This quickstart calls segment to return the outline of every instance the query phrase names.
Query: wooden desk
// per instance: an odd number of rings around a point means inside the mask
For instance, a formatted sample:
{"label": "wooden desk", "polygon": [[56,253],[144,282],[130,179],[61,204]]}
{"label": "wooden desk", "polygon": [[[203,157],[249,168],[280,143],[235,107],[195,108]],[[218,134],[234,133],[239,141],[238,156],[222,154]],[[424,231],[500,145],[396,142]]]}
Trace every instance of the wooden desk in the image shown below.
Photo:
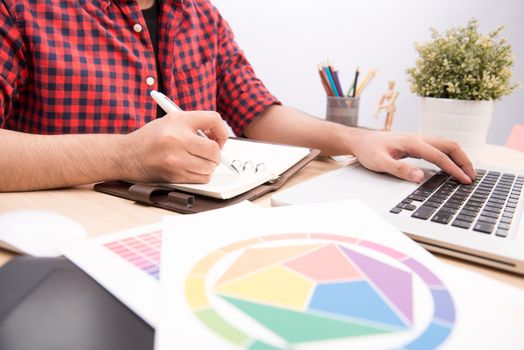
{"label": "wooden desk", "polygon": [[[48,191],[42,191],[22,193],[0,193],[0,213],[12,210],[45,209],[61,213],[74,219],[83,225],[91,237],[141,225],[153,223],[160,221],[164,215],[179,215],[173,212],[137,204],[127,200],[93,191],[92,185],[73,188]],[[524,153],[519,152],[499,146],[488,145],[479,160],[502,166],[510,166],[515,167],[518,163],[524,172]],[[499,280],[524,289],[524,277],[448,257],[438,256],[442,261],[487,275]],[[303,169],[283,187],[286,188],[303,181],[319,175],[327,171],[335,169],[340,166],[329,160],[315,160]],[[0,250],[0,267],[14,255],[6,251]],[[256,204],[268,207],[270,203],[271,193],[255,201]]]}

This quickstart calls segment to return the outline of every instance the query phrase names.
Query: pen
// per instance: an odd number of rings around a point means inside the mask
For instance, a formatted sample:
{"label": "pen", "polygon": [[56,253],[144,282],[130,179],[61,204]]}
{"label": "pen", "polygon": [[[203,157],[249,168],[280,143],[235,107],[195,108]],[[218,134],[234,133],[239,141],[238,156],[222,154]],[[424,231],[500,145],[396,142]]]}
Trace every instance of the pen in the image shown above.
{"label": "pen", "polygon": [[[182,109],[176,105],[173,101],[163,94],[153,89],[150,94],[157,104],[167,113],[182,111]],[[232,165],[234,163],[229,162],[228,158],[222,154],[221,158],[221,162],[229,169],[237,174],[241,173]],[[198,129],[197,132],[198,135],[207,139],[209,139],[205,133],[202,130]]]}
{"label": "pen", "polygon": [[150,94],[151,96],[160,107],[167,113],[182,111],[182,109],[176,105],[173,101],[163,94],[155,90],[152,90]]}

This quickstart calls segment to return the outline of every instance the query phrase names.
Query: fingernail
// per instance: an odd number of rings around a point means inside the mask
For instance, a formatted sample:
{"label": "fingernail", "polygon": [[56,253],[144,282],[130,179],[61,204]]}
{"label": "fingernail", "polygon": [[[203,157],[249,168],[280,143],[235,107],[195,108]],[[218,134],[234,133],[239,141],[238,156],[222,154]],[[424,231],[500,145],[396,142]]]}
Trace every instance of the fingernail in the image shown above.
{"label": "fingernail", "polygon": [[416,182],[420,182],[423,180],[424,176],[424,174],[422,170],[417,168],[418,169],[413,169],[410,175],[410,180]]}
{"label": "fingernail", "polygon": [[474,180],[474,178],[469,177],[465,172],[464,174],[464,179],[467,181],[464,181],[468,184],[472,183]]}

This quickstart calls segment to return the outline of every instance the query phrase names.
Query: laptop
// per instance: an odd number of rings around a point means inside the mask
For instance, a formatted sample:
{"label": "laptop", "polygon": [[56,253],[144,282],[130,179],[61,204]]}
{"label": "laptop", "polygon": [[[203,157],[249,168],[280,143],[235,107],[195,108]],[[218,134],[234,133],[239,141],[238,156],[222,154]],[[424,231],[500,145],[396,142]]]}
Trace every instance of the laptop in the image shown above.
{"label": "laptop", "polygon": [[25,349],[53,350],[60,349],[90,350],[94,349],[129,350],[142,350],[153,349],[154,330],[147,324],[89,276],[68,260],[64,258],[15,257],[0,269],[0,349],[10,350]]}
{"label": "laptop", "polygon": [[[372,172],[357,164],[344,167],[317,177],[276,193],[271,197],[271,204],[275,206],[301,204],[349,199],[361,199],[399,229],[430,251],[448,255],[524,275],[524,201],[522,191],[524,180],[524,170],[516,171],[479,165],[477,169],[477,180],[469,185],[462,185],[433,165],[419,160],[410,160],[425,171],[425,181],[421,184],[411,183],[386,174]],[[351,220],[350,212],[347,220]]]}

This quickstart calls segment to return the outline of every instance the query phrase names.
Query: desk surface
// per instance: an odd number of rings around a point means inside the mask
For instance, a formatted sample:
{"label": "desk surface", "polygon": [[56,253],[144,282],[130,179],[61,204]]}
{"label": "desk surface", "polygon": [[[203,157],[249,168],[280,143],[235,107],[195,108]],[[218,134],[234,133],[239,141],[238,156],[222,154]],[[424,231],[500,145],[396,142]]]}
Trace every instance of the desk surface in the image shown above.
{"label": "desk surface", "polygon": [[[140,205],[127,200],[93,191],[91,185],[58,190],[18,193],[0,193],[0,213],[13,210],[49,210],[61,213],[76,220],[84,226],[90,237],[101,235],[124,229],[161,221],[164,215],[179,215],[172,212],[161,209]],[[499,146],[488,145],[478,160],[483,162],[500,166],[514,166],[521,163],[524,168],[524,153],[519,152]],[[524,289],[524,277],[456,259],[440,256],[439,259],[445,262],[490,276],[496,279]],[[285,188],[319,175],[327,171],[335,169],[340,166],[329,160],[315,160],[290,179]],[[255,201],[256,204],[266,207],[270,206],[271,193]],[[0,266],[7,262],[13,255],[6,251],[0,249]]]}

